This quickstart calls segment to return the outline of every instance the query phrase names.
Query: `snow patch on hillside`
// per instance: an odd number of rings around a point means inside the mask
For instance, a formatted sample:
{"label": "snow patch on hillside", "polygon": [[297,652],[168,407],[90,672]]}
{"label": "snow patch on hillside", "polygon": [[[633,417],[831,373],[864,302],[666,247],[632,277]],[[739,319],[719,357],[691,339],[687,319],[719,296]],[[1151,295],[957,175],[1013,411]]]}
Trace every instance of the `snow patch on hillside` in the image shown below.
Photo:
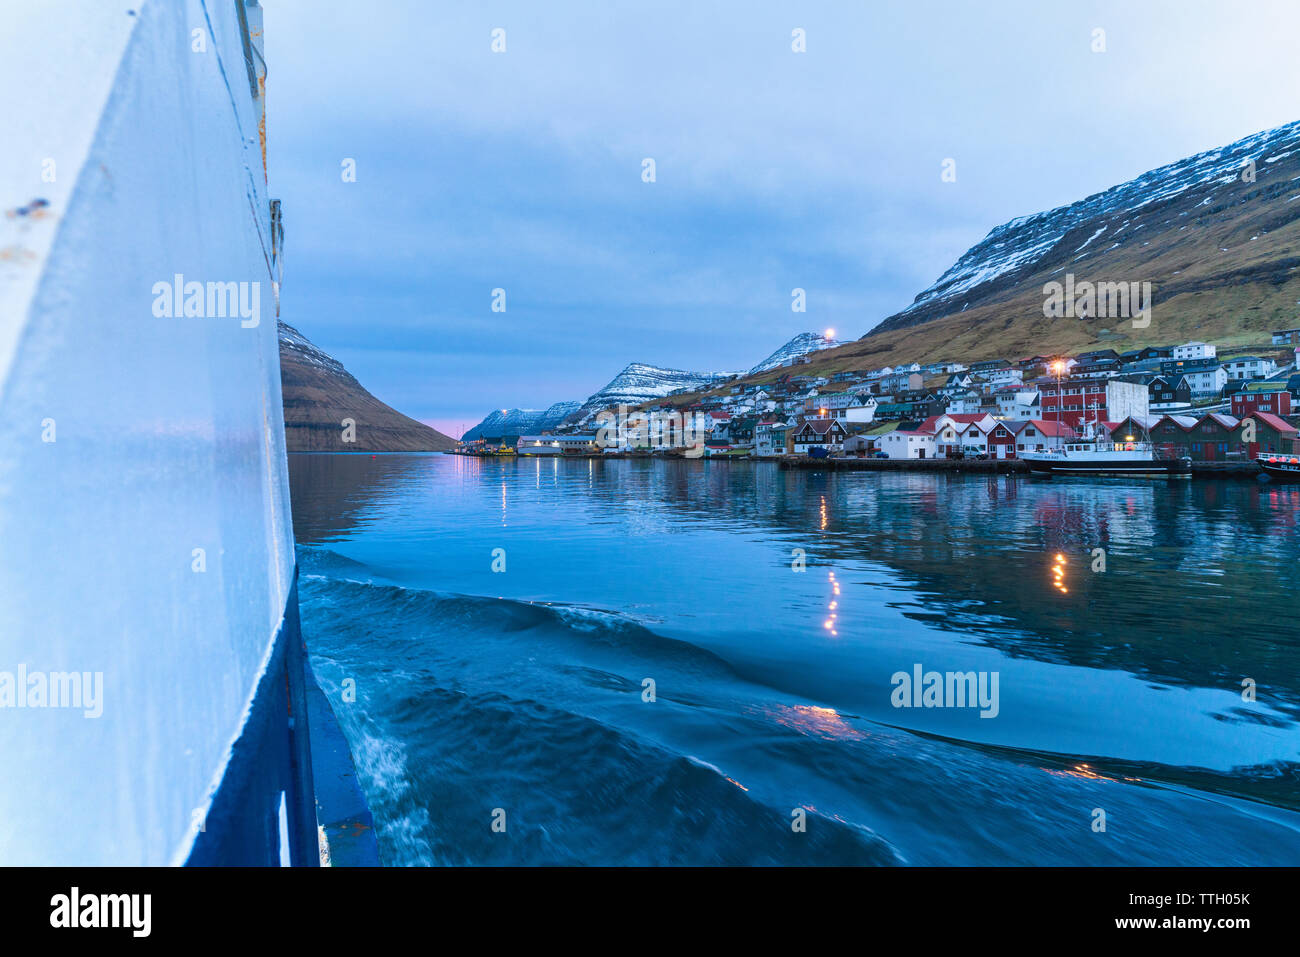
{"label": "snow patch on hillside", "polygon": [[569,419],[569,424],[586,425],[600,410],[624,404],[631,406],[666,397],[675,392],[707,388],[735,373],[703,373],[664,368],[640,363],[631,363],[610,382],[587,400]]}
{"label": "snow patch on hillside", "polygon": [[820,333],[807,332],[798,334],[750,370],[747,374],[754,375],[784,365],[794,359],[807,354],[836,346],[840,344],[837,340],[831,339]]}
{"label": "snow patch on hillside", "polygon": [[[1072,231],[1096,219],[1116,217],[1171,198],[1195,187],[1227,185],[1236,182],[1248,162],[1268,164],[1293,153],[1300,145],[1300,120],[1271,130],[1259,132],[1220,149],[1210,150],[1150,171],[1134,179],[1066,206],[1014,219],[991,230],[985,238],[962,255],[936,282],[922,292],[899,316],[955,298],[983,284],[995,281],[1017,270],[1033,266]],[[1075,250],[1076,254],[1101,234],[1103,227]]]}

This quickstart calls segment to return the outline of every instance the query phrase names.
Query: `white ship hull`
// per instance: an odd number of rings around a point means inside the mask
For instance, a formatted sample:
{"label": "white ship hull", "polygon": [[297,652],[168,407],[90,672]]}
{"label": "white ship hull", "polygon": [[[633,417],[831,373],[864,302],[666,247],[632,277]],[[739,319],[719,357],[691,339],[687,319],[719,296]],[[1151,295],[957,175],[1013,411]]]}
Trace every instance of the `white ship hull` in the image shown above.
{"label": "white ship hull", "polygon": [[1028,465],[1032,474],[1041,477],[1067,477],[1165,479],[1190,478],[1190,462],[1184,459],[1158,459],[1150,450],[1132,449],[1067,448],[1061,451],[1023,453],[1021,457]]}
{"label": "white ship hull", "polygon": [[[0,75],[9,87],[4,150],[0,151],[0,361],[0,649],[0,865],[312,864],[320,862],[306,699],[311,683],[298,626],[294,554],[279,374],[272,218],[263,165],[260,9],[255,0],[214,4],[190,0],[120,4],[54,1],[6,5],[0,18]],[[35,674],[78,677],[77,706],[26,692]],[[236,290],[237,310],[216,307],[210,285]],[[205,39],[206,55],[191,53],[192,33]],[[15,701],[13,674],[24,675],[21,701]]]}

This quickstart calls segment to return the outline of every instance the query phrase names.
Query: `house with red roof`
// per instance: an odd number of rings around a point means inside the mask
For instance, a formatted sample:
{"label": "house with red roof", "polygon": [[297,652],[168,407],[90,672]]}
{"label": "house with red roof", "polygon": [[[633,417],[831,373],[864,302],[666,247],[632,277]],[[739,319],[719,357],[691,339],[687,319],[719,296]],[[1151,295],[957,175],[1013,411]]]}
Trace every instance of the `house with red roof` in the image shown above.
{"label": "house with red roof", "polygon": [[967,456],[987,455],[989,451],[989,437],[997,426],[997,421],[987,414],[977,421],[961,425],[957,437],[960,451]]}
{"label": "house with red roof", "polygon": [[992,416],[986,413],[946,413],[928,417],[917,427],[916,432],[931,435],[934,439],[931,454],[940,457],[954,457],[963,452],[963,436],[972,427],[976,427],[979,438],[975,441],[985,444],[984,437],[993,429],[995,422]]}
{"label": "house with red roof", "polygon": [[1201,418],[1193,431],[1193,458],[1208,461],[1221,461],[1227,458],[1229,452],[1242,452],[1240,438],[1236,433],[1240,420],[1233,416],[1221,413],[1209,413]]}
{"label": "house with red roof", "polygon": [[1300,430],[1294,425],[1279,416],[1267,412],[1257,411],[1242,419],[1236,431],[1236,439],[1243,447],[1248,457],[1253,458],[1262,453],[1279,453],[1294,454],[1300,451]]}
{"label": "house with red roof", "polygon": [[1055,450],[1078,438],[1076,430],[1066,422],[1053,419],[1033,419],[1027,421],[1016,433],[1016,448],[1018,453],[1029,451],[1044,451]]}
{"label": "house with red roof", "polygon": [[1132,415],[1119,422],[1103,423],[1107,440],[1121,446],[1132,447],[1142,443],[1155,443],[1151,431],[1162,420],[1160,415]]}
{"label": "house with red roof", "polygon": [[1253,458],[1264,452],[1292,453],[1298,449],[1297,427],[1286,420],[1267,412],[1256,412],[1242,419],[1220,413],[1211,413],[1194,419],[1188,416],[1163,416],[1151,430],[1152,438],[1158,449],[1190,457],[1196,461],[1220,461],[1230,458]]}

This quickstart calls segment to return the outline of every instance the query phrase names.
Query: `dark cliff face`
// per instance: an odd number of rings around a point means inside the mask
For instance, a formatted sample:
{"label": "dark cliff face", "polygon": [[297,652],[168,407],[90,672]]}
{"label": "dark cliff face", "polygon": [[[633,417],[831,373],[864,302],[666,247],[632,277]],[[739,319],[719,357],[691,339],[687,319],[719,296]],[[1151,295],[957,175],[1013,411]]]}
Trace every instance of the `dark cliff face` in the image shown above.
{"label": "dark cliff face", "polygon": [[[998,227],[966,253],[907,308],[876,325],[863,339],[922,325],[982,307],[1002,304],[1005,313],[1041,311],[1044,282],[1061,280],[1066,272],[1093,282],[1151,282],[1155,305],[1188,294],[1246,286],[1258,287],[1261,293],[1294,280],[1300,260],[1297,225],[1300,213],[1300,122],[1253,135],[1224,147],[1165,166],[1071,205],[1011,221]],[[1230,335],[1240,331],[1229,324],[1222,332]],[[1098,328],[1112,324],[1098,318]],[[1212,315],[1214,306],[1201,302]]]}
{"label": "dark cliff face", "polygon": [[[335,359],[317,348],[293,327],[279,323],[281,379],[287,450],[291,452],[312,451],[348,452],[441,451],[455,447],[453,439],[393,409],[374,397]],[[352,420],[352,442],[345,441],[344,420]]]}

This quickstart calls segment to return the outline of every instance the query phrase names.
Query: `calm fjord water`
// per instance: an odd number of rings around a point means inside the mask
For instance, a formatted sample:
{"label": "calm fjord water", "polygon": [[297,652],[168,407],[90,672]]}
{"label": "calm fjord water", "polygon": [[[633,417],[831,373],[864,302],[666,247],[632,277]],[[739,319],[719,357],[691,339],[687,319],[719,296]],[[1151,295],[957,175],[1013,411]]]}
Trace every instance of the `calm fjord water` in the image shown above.
{"label": "calm fjord water", "polygon": [[[1227,482],[1125,483],[912,474],[784,472],[772,464],[631,460],[489,460],[440,455],[292,455],[290,467],[304,629],[315,667],[351,742],[388,864],[628,863],[953,864],[1293,864],[1300,860],[1300,597],[1293,576],[1300,550],[1300,489]],[[936,671],[997,675],[995,708],[895,706],[895,674]],[[1255,681],[1257,701],[1242,700],[1243,679]],[[504,809],[505,834],[492,831],[494,809]],[[344,702],[345,679],[355,680],[356,703]]]}

